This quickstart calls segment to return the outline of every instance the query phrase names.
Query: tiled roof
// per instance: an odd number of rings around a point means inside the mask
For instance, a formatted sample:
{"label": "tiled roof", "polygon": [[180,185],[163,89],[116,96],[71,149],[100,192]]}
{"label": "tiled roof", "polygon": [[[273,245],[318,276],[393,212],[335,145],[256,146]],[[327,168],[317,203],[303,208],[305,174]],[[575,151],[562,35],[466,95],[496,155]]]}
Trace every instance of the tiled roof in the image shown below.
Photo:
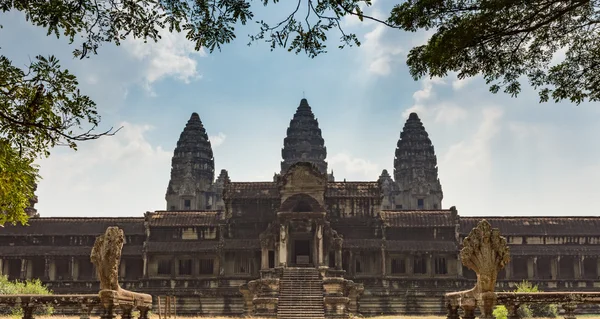
{"label": "tiled roof", "polygon": [[28,226],[5,224],[0,232],[0,236],[31,235],[42,236],[63,235],[61,236],[78,235],[86,235],[97,236],[105,233],[106,229],[111,226],[117,226],[123,230],[126,236],[131,235],[145,235],[144,221],[144,217],[136,218],[98,218],[94,217],[84,218],[48,218],[42,217],[40,218],[30,218],[28,222]]}
{"label": "tiled roof", "polygon": [[498,228],[503,236],[517,235],[542,236],[544,235],[559,236],[563,235],[594,236],[600,235],[600,217],[460,217],[460,234],[467,235],[482,219],[486,219],[490,223],[493,228]]}
{"label": "tiled roof", "polygon": [[388,240],[386,243],[386,249],[390,251],[405,252],[458,252],[458,248],[455,242],[449,241],[410,241]]}
{"label": "tiled roof", "polygon": [[389,227],[455,227],[455,218],[451,210],[419,210],[417,211],[382,211],[380,215],[384,223]]}
{"label": "tiled roof", "polygon": [[226,184],[224,192],[227,198],[278,198],[280,197],[278,188],[276,182],[232,182]]}
{"label": "tiled roof", "polygon": [[218,244],[218,240],[205,240],[201,241],[193,241],[171,242],[146,242],[146,251],[150,253],[184,253],[203,252],[207,252],[216,251]]}
{"label": "tiled roof", "polygon": [[224,249],[227,250],[239,250],[256,249],[260,249],[260,243],[259,239],[226,239],[224,245]]}
{"label": "tiled roof", "polygon": [[596,245],[531,245],[525,244],[527,245],[510,245],[510,256],[526,256],[530,255],[539,256],[557,256],[561,255],[565,256],[570,255],[581,255],[596,256],[600,255],[600,246]]}
{"label": "tiled roof", "polygon": [[157,211],[149,214],[149,225],[152,226],[171,227],[184,226],[214,226],[218,225],[220,220],[222,220],[222,213],[218,211]]}
{"label": "tiled roof", "polygon": [[[37,246],[31,245],[29,246],[0,246],[0,256],[12,257],[21,256],[90,256],[92,248],[91,246]],[[142,245],[124,245],[122,252],[122,256],[142,256]]]}
{"label": "tiled roof", "polygon": [[360,197],[369,197],[380,198],[382,195],[379,183],[377,182],[328,182],[325,196],[338,198],[343,197],[349,197],[353,198]]}

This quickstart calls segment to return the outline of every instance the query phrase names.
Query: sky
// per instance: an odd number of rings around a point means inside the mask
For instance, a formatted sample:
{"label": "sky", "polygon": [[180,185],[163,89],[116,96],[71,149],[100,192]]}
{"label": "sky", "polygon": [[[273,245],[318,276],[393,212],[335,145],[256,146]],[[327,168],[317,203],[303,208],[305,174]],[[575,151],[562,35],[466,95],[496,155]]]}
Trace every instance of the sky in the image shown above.
{"label": "sky", "polygon": [[[1,13],[0,51],[18,65],[25,65],[32,56],[53,54],[79,79],[82,92],[95,100],[102,119],[100,129],[123,127],[116,135],[82,143],[77,151],[56,147],[49,158],[39,160],[41,180],[38,187],[38,211],[43,217],[141,216],[147,211],[166,209],[165,195],[170,173],[170,162],[178,137],[193,111],[199,114],[210,137],[214,153],[216,175],[224,167],[233,181],[269,181],[280,170],[281,150],[287,127],[301,99],[306,96],[318,120],[328,152],[327,160],[337,180],[375,181],[385,168],[392,173],[395,148],[402,128],[410,112],[418,113],[435,147],[444,197],[442,207],[456,206],[462,216],[591,216],[600,214],[600,104],[539,103],[537,93],[527,85],[517,99],[502,93],[492,94],[481,77],[458,80],[454,74],[441,78],[413,80],[406,66],[406,55],[413,46],[425,43],[430,32],[405,33],[379,24],[348,18],[343,21],[345,31],[356,33],[363,45],[341,50],[337,49],[339,33],[331,33],[328,53],[313,59],[278,49],[271,51],[268,44],[259,42],[248,46],[248,34],[258,32],[258,25],[252,22],[237,30],[238,38],[218,52],[196,51],[184,34],[162,33],[163,39],[156,44],[128,38],[121,46],[105,43],[96,56],[83,60],[74,59],[71,53],[76,44],[47,35],[44,29],[32,26],[20,12]],[[280,3],[255,12],[258,18],[276,23],[289,14],[289,6]],[[364,12],[382,18],[392,2],[378,1]]]}

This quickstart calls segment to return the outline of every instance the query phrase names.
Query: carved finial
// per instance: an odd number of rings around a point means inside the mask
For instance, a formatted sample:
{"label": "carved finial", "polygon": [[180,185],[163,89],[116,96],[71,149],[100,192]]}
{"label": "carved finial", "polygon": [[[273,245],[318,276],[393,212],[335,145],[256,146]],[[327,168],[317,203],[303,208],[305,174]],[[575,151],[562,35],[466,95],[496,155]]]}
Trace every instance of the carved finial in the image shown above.
{"label": "carved finial", "polygon": [[121,289],[118,282],[118,275],[122,249],[124,242],[124,235],[123,231],[117,227],[108,227],[104,234],[97,237],[91,252],[91,261],[95,266],[100,283],[100,290],[111,290],[120,291]]}
{"label": "carved finial", "polygon": [[496,282],[498,272],[506,266],[510,260],[510,251],[505,238],[501,236],[498,228],[492,228],[489,222],[482,220],[478,224],[463,241],[463,247],[460,254],[462,264],[476,272],[477,276],[477,283],[472,292],[479,293],[493,292]]}

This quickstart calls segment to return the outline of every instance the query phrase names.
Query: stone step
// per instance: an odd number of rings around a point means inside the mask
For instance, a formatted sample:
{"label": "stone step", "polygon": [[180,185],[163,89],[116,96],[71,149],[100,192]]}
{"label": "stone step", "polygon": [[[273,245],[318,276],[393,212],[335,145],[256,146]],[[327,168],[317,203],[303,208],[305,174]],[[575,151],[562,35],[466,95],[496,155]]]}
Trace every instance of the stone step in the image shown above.
{"label": "stone step", "polygon": [[279,300],[277,312],[277,319],[324,319],[325,314],[323,302],[323,282],[318,271],[313,268],[285,268],[280,283],[279,296]]}
{"label": "stone step", "polygon": [[283,309],[279,309],[278,313],[282,314],[291,313],[307,313],[305,314],[312,313],[323,313],[324,311],[325,310],[313,308],[312,309],[304,308],[305,309],[300,308],[296,309],[292,308],[281,308]]}

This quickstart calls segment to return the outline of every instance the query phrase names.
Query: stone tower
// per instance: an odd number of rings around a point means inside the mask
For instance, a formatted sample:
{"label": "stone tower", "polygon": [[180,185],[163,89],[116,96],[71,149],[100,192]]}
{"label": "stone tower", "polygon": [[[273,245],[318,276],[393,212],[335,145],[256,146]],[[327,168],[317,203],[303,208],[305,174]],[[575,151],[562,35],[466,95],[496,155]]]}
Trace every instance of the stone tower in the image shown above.
{"label": "stone tower", "polygon": [[282,150],[281,174],[283,174],[294,164],[298,162],[310,162],[316,165],[323,175],[327,173],[327,162],[325,161],[327,153],[318,123],[306,99],[302,99],[299,106],[290,123],[284,142],[284,146]]}
{"label": "stone tower", "polygon": [[199,210],[210,209],[213,201],[211,187],[214,180],[214,159],[210,141],[198,114],[194,112],[190,118],[181,134],[176,146],[172,160],[171,178],[169,182],[166,194],[167,210]]}
{"label": "stone tower", "polygon": [[441,209],[441,203],[443,196],[441,185],[438,177],[437,160],[432,143],[421,121],[416,113],[411,113],[405,124],[396,147],[394,163],[394,177],[397,187],[396,193],[394,197],[395,209]]}
{"label": "stone tower", "polygon": [[29,206],[24,209],[27,216],[31,218],[35,218],[40,217],[35,206],[38,202],[38,197],[39,196],[35,195],[35,190],[36,192],[38,186],[36,182],[33,186],[34,194],[34,195],[29,201]]}

